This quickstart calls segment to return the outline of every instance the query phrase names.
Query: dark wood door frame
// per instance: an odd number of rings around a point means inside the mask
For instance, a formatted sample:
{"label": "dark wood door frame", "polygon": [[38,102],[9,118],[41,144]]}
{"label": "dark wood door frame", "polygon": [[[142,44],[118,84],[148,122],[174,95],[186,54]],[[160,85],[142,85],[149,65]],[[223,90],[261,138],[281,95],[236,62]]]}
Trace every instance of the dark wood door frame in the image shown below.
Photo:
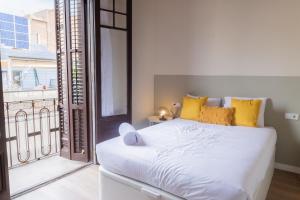
{"label": "dark wood door frame", "polygon": [[7,155],[6,146],[6,142],[5,125],[4,110],[3,95],[2,78],[1,59],[1,51],[0,53],[0,199],[3,200],[9,200],[10,198],[9,180],[8,169]]}
{"label": "dark wood door frame", "polygon": [[[126,13],[127,19],[127,76],[127,115],[122,115],[107,117],[102,117],[102,111],[101,104],[102,106],[101,95],[101,35],[101,27],[113,29],[118,29],[118,28],[107,26],[101,26],[100,3],[101,0],[95,0],[94,12],[95,16],[95,48],[96,62],[95,66],[96,80],[96,92],[95,96],[96,100],[95,102],[96,110],[96,138],[95,136],[96,143],[98,143],[114,137],[118,136],[117,128],[121,122],[127,122],[131,123],[132,119],[132,0],[127,0],[127,9]],[[124,30],[123,28],[119,30]]]}

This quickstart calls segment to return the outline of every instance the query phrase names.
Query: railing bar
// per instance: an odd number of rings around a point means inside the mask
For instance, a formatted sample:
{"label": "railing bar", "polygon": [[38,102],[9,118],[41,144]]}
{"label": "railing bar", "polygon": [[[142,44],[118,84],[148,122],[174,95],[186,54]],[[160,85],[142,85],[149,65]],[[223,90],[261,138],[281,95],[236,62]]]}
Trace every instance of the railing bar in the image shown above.
{"label": "railing bar", "polygon": [[[33,126],[34,132],[36,132],[35,119],[35,105],[34,100],[32,100],[32,104],[33,116]],[[35,159],[37,159],[37,155],[36,142],[36,135],[32,136],[34,137],[34,153]]]}
{"label": "railing bar", "polygon": [[[49,156],[47,155],[51,154],[51,136],[50,119],[50,110],[44,106],[41,110],[40,108],[39,114],[40,124],[41,138],[40,136],[41,144],[41,152],[43,156]],[[48,125],[49,129],[48,136],[48,148],[49,148],[47,153],[44,152],[44,147],[45,149],[44,142],[44,137],[42,131],[43,130],[44,132],[43,115],[43,114],[46,110],[46,118]]]}
{"label": "railing bar", "polygon": [[[12,154],[11,145],[11,141],[9,141],[9,149],[10,163],[11,167],[12,165]],[[9,117],[7,119],[8,134],[9,138],[11,137],[10,126],[10,122]],[[9,116],[9,107],[8,103],[6,103],[7,117],[8,115]]]}
{"label": "railing bar", "polygon": [[[6,101],[5,103],[17,104],[22,103],[31,103],[32,100],[23,100],[21,101]],[[47,99],[37,99],[33,100],[36,102],[37,101],[50,101],[54,99],[57,99],[55,98],[49,98]]]}
{"label": "railing bar", "polygon": [[[54,98],[53,102],[54,106],[53,105],[54,111],[54,127],[58,126],[57,125],[56,122],[57,124],[56,119],[56,101]],[[55,152],[57,153],[58,152],[57,145],[57,131],[55,131]]]}
{"label": "railing bar", "polygon": [[[9,146],[7,150],[9,153],[10,163],[9,169],[16,168],[14,167],[25,165],[32,162],[58,154],[60,150],[59,147],[59,125],[57,122],[57,112],[56,108],[58,104],[57,98],[48,98],[50,99],[34,100],[30,100],[10,102],[5,102],[6,108],[7,108],[6,113],[7,117],[8,133],[6,141]],[[46,116],[46,121],[44,125],[48,125],[47,129],[49,140],[48,144],[49,150],[41,155],[38,154],[38,150],[37,137],[43,133],[43,130],[39,131],[37,126],[36,115],[40,112],[36,112],[39,108],[40,102]],[[23,160],[20,150],[19,143],[22,141],[19,141],[20,133],[21,130],[25,132],[25,142],[27,157]],[[17,156],[18,162],[14,163],[13,146],[13,142],[16,142],[17,148]],[[34,156],[30,157],[30,142],[32,138],[33,140]],[[12,131],[11,126],[13,126],[13,119],[15,120],[16,136],[12,135]],[[26,130],[20,129],[20,123],[24,123]],[[16,111],[17,113],[13,116],[9,116],[11,113]],[[53,136],[55,137],[53,141],[55,141],[54,145],[51,140]],[[30,115],[27,115],[27,111],[31,110]],[[34,132],[29,133],[29,129]],[[33,122],[29,122],[29,120],[33,120]],[[24,115],[22,117],[18,115]],[[54,122],[50,121],[54,119]],[[50,149],[54,149],[53,151]],[[55,145],[55,147],[52,146]]]}
{"label": "railing bar", "polygon": [[[2,92],[5,94],[6,93],[19,93],[34,92],[45,92],[45,90],[26,90],[18,91],[20,90],[13,91],[15,90],[9,90],[11,91],[6,91]],[[47,91],[55,91],[58,89],[47,89]]]}
{"label": "railing bar", "polygon": [[[33,137],[41,134],[41,132],[39,131],[31,133],[30,134],[29,132],[28,137]],[[16,140],[16,136],[14,136],[10,138],[6,138],[6,140],[7,142]],[[60,129],[58,128],[49,129],[51,130],[51,132],[57,131]]]}
{"label": "railing bar", "polygon": [[[27,162],[30,158],[29,140],[28,133],[28,116],[26,112],[24,110],[20,109],[15,115],[16,127],[17,147],[17,151],[18,157],[19,162],[23,163]],[[25,128],[24,126],[25,147],[26,149],[26,155],[25,159],[22,159],[22,155],[20,151],[21,142],[20,133],[20,129],[19,124],[20,122],[18,118],[20,114],[22,116],[24,117]]]}

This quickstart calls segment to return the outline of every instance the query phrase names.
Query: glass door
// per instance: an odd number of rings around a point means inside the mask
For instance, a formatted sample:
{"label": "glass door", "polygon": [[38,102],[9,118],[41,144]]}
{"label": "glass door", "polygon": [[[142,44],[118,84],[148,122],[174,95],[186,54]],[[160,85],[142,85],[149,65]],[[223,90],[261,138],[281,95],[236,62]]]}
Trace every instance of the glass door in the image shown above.
{"label": "glass door", "polygon": [[98,105],[98,129],[97,142],[99,142],[113,137],[118,136],[118,127],[121,122],[131,122],[131,0],[100,0],[97,5],[98,7],[96,14],[98,14],[98,20],[96,20],[97,32],[97,55],[101,55],[98,61],[99,64],[97,70],[98,83],[102,87],[98,87],[98,97],[97,101]]}

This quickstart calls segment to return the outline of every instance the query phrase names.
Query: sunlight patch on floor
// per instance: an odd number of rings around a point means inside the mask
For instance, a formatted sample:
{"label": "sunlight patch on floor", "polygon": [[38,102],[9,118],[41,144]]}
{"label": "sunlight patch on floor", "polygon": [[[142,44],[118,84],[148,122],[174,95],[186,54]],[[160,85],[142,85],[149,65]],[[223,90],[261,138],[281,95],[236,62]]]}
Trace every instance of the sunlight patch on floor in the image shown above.
{"label": "sunlight patch on floor", "polygon": [[20,192],[26,190],[31,187],[52,179],[74,170],[81,167],[85,165],[86,163],[75,161],[68,160],[64,158],[58,156],[54,156],[49,158],[44,159],[16,168],[9,170],[10,184],[10,190],[12,195]]}
{"label": "sunlight patch on floor", "polygon": [[98,200],[98,192],[99,188],[98,183],[98,166],[92,165],[88,167],[81,170],[62,179],[54,182],[46,186],[29,193],[18,198],[16,200]]}

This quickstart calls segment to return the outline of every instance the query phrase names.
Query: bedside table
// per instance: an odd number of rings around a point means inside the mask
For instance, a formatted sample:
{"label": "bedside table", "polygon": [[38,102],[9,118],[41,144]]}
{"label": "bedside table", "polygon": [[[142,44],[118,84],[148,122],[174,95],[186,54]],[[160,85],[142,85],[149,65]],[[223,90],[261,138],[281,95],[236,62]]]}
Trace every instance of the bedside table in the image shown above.
{"label": "bedside table", "polygon": [[158,119],[161,117],[159,116],[150,116],[149,118],[148,116],[148,120],[149,126],[150,126],[161,123],[167,121],[174,119],[173,118],[168,116],[167,118],[166,116],[166,120],[162,120]]}

